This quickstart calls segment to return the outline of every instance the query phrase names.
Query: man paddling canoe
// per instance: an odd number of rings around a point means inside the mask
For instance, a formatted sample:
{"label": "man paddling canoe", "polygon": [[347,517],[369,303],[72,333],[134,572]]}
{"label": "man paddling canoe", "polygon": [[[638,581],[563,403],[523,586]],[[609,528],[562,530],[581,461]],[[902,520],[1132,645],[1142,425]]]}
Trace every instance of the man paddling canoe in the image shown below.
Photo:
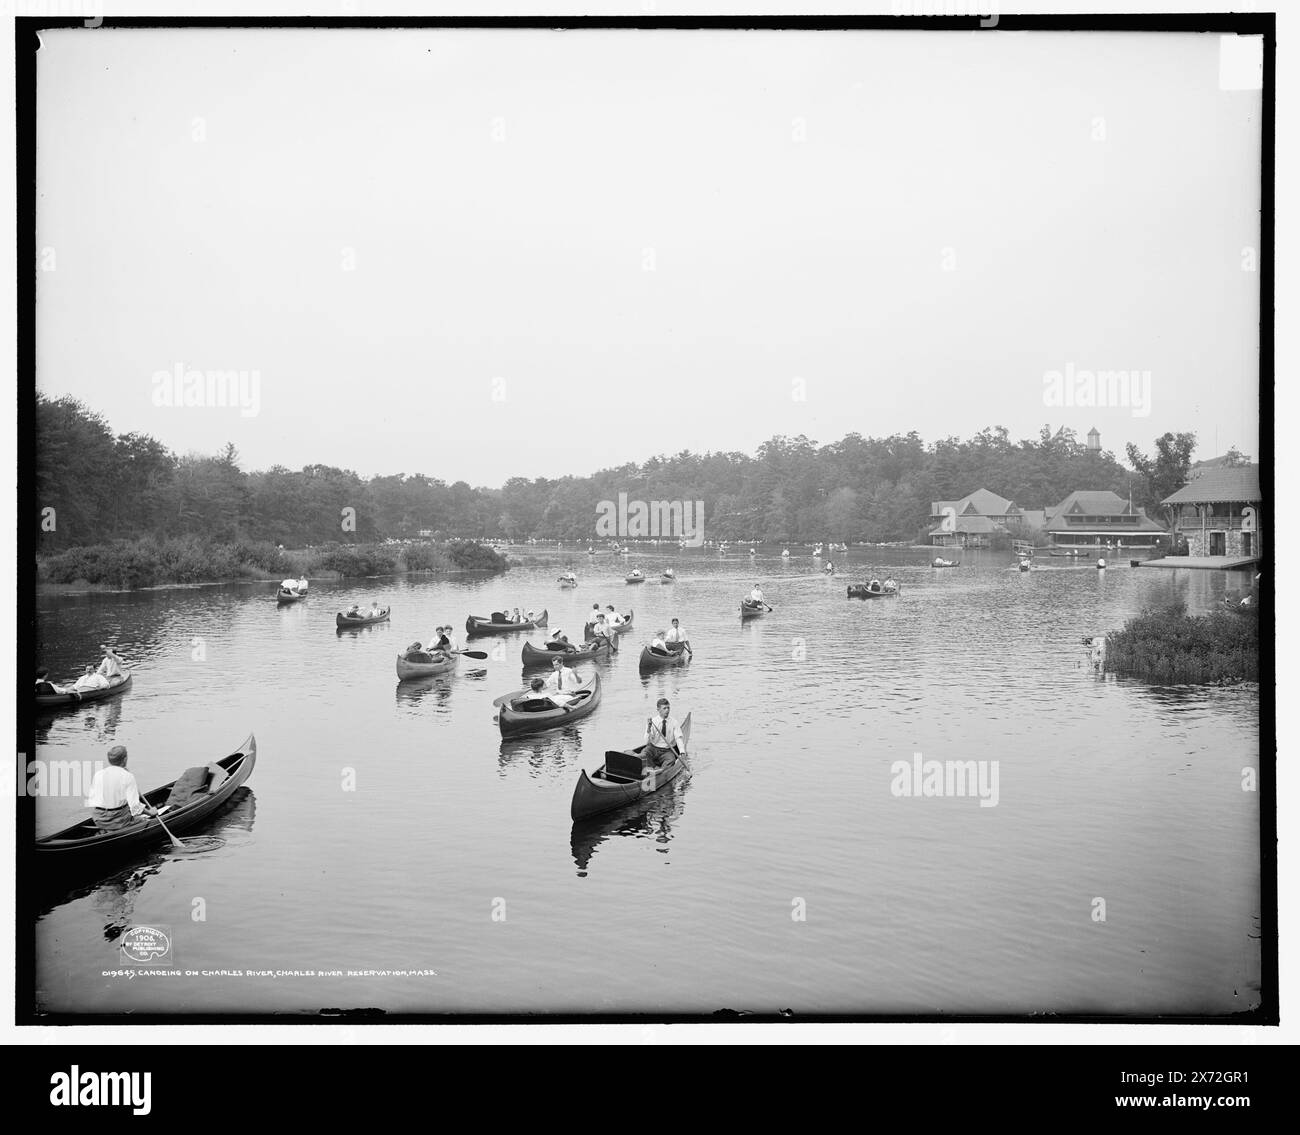
{"label": "man paddling canoe", "polygon": [[681,644],[689,656],[693,655],[685,628],[681,627],[678,618],[672,618],[671,623],[671,628],[667,633],[665,640],[667,645]]}
{"label": "man paddling canoe", "polygon": [[674,753],[674,748],[681,756],[686,756],[686,740],[676,719],[670,716],[670,704],[667,698],[660,697],[656,706],[656,715],[647,719],[644,754],[647,763],[659,768],[663,764],[665,759]]}
{"label": "man paddling canoe", "polygon": [[128,754],[124,746],[118,745],[110,749],[107,755],[109,765],[94,774],[85,803],[94,810],[93,818],[96,826],[106,832],[131,825],[140,815],[155,816],[159,811],[141,800],[135,776],[126,769]]}

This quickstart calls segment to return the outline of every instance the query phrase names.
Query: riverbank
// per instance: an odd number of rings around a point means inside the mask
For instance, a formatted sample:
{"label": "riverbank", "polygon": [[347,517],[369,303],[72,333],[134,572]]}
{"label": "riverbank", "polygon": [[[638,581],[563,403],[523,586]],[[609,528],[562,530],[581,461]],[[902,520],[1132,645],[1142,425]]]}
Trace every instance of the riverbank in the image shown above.
{"label": "riverbank", "polygon": [[293,550],[257,542],[217,543],[188,537],[161,541],[148,538],[75,548],[37,557],[37,587],[42,593],[77,594],[233,583],[275,582],[290,577],[320,581],[408,574],[447,575],[466,572],[504,573],[510,562],[492,549],[470,541],[369,544],[338,544]]}

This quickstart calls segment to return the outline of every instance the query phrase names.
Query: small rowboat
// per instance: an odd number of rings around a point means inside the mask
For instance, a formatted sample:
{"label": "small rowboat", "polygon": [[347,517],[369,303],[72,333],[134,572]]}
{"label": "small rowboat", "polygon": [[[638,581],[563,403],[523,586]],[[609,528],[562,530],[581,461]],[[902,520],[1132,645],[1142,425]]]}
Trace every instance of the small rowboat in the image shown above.
{"label": "small rowboat", "polygon": [[[162,824],[174,834],[191,830],[218,810],[252,774],[258,749],[251,734],[237,751],[214,762],[229,775],[213,792],[200,792],[184,803],[163,813],[162,823],[155,817],[143,817],[128,826],[108,831],[99,829],[91,817],[35,843],[42,875],[70,874],[108,867],[117,860],[161,843],[167,843],[169,838]],[[141,795],[142,801],[158,808],[168,801],[174,781]]]}
{"label": "small rowboat", "polygon": [[424,652],[420,652],[415,656],[399,654],[396,659],[396,673],[399,680],[405,680],[426,677],[455,671],[457,663],[457,655],[445,655],[440,658]]}
{"label": "small rowboat", "polygon": [[644,671],[682,665],[688,657],[683,644],[671,643],[668,647],[668,653],[663,654],[653,650],[649,644],[644,645],[640,656],[639,665],[640,670]]}
{"label": "small rowboat", "polygon": [[561,657],[566,665],[574,665],[579,662],[591,660],[609,652],[609,647],[604,640],[591,640],[598,645],[590,645],[570,651],[556,650],[536,647],[526,641],[521,650],[522,663],[525,668],[545,666],[549,667],[555,657]]}
{"label": "small rowboat", "polygon": [[761,604],[754,604],[747,600],[742,600],[740,604],[740,616],[742,620],[758,617],[766,613],[766,606]]}
{"label": "small rowboat", "polygon": [[529,621],[517,622],[497,622],[479,617],[469,616],[466,622],[466,631],[469,636],[503,634],[545,627],[548,621],[548,610],[543,610],[540,615]]}
{"label": "small rowboat", "polygon": [[645,577],[637,571],[624,577],[627,584],[641,584],[645,582]]}
{"label": "small rowboat", "polygon": [[307,599],[308,592],[296,592],[283,589],[277,589],[277,601],[278,605],[288,604]]}
{"label": "small rowboat", "polygon": [[935,558],[930,565],[934,568],[955,568],[960,566],[960,560],[950,561],[940,558]]}
{"label": "small rowboat", "polygon": [[560,584],[561,588],[576,588],[578,585],[576,579],[570,580],[564,577],[559,577],[557,581]]}
{"label": "small rowboat", "polygon": [[[614,627],[615,632],[620,635],[624,634],[631,629],[634,616],[634,611],[630,609],[625,618],[623,623]],[[591,641],[595,624],[594,622],[585,623],[584,630],[584,641]]]}
{"label": "small rowboat", "polygon": [[665,571],[660,577],[660,584],[670,584],[676,582],[676,575]]}
{"label": "small rowboat", "polygon": [[[581,770],[571,803],[571,818],[575,822],[609,811],[658,791],[678,777],[687,768],[679,756],[673,755],[659,768],[645,768],[644,746],[627,751],[606,751],[604,764],[591,775]],[[688,746],[692,716],[688,714],[680,727]]]}
{"label": "small rowboat", "polygon": [[132,681],[131,671],[125,671],[123,677],[104,688],[88,690],[80,693],[48,694],[35,694],[36,708],[41,709],[49,709],[71,707],[108,698],[123,693],[130,688]]}
{"label": "small rowboat", "polygon": [[601,682],[599,673],[593,673],[585,683],[577,684],[562,691],[572,699],[564,706],[556,706],[547,695],[537,697],[526,691],[516,700],[502,705],[497,716],[501,736],[509,738],[558,728],[588,715],[597,707],[601,698]]}
{"label": "small rowboat", "polygon": [[362,616],[352,617],[340,612],[336,614],[336,626],[340,629],[348,629],[376,624],[388,621],[391,614],[391,607],[384,609],[380,615],[372,617],[368,616]]}

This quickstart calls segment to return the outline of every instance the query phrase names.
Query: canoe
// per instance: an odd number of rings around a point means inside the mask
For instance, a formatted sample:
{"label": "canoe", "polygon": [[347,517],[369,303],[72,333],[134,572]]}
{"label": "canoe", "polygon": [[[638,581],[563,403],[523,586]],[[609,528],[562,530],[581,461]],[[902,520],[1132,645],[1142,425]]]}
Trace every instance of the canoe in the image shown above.
{"label": "canoe", "polygon": [[[544,699],[532,699],[527,695],[518,702],[505,704],[499,708],[498,721],[501,736],[509,738],[558,728],[588,715],[597,707],[601,698],[601,681],[599,673],[593,673],[585,683],[577,684],[564,691],[574,696],[575,700],[563,707],[551,705]],[[532,703],[545,708],[527,709],[513,707]]]}
{"label": "canoe", "polygon": [[954,568],[960,566],[960,560],[949,562],[936,559],[932,562],[931,566],[934,568]]}
{"label": "canoe", "polygon": [[897,592],[891,593],[884,591],[883,586],[878,590],[873,590],[866,584],[850,585],[847,589],[847,596],[851,598],[870,599],[881,599]]}
{"label": "canoe", "polygon": [[534,629],[546,626],[548,621],[548,611],[544,609],[533,621],[495,623],[488,619],[472,616],[468,617],[466,623],[466,631],[469,636],[502,634]]}
{"label": "canoe", "polygon": [[306,600],[308,592],[293,592],[280,589],[277,592],[277,603],[281,605]]}
{"label": "canoe", "polygon": [[653,651],[648,643],[644,645],[639,659],[639,668],[643,671],[682,665],[689,658],[682,644],[668,644],[669,653],[665,655]]}
{"label": "canoe", "polygon": [[561,588],[574,588],[578,586],[577,580],[570,581],[561,577],[556,581],[560,584]]}
{"label": "canoe", "polygon": [[740,616],[742,620],[761,616],[766,613],[766,606],[762,605],[752,605],[746,600],[742,600],[740,604]]}
{"label": "canoe", "polygon": [[399,680],[405,680],[426,677],[450,672],[455,670],[458,656],[454,655],[447,656],[438,661],[432,660],[432,656],[425,654],[431,661],[408,661],[405,654],[398,654],[396,660],[396,672]]}
{"label": "canoe", "polygon": [[[614,628],[617,634],[622,635],[631,629],[634,616],[634,610],[629,610],[623,623]],[[594,626],[594,622],[585,623],[584,630],[584,641],[591,641]]]}
{"label": "canoe", "polygon": [[36,707],[42,709],[72,707],[108,698],[125,692],[132,685],[132,675],[130,671],[124,671],[124,677],[105,688],[86,691],[80,694],[57,694],[35,695]]}
{"label": "canoe", "polygon": [[579,662],[586,661],[608,654],[609,648],[605,645],[587,648],[580,648],[567,652],[536,647],[530,642],[525,642],[521,651],[522,664],[526,668],[549,667],[555,657],[561,657],[566,665],[574,665]]}
{"label": "canoe", "polygon": [[386,608],[379,616],[371,617],[367,616],[351,617],[341,612],[336,614],[336,626],[340,629],[345,629],[378,624],[389,620],[391,613],[391,608]]}
{"label": "canoe", "polygon": [[[643,766],[643,746],[625,751],[606,751],[604,764],[591,775],[582,770],[571,801],[571,820],[577,822],[635,801],[660,790],[679,776],[686,769],[685,762],[675,755],[660,768],[647,770]],[[691,717],[689,713],[680,727],[689,746]]]}
{"label": "canoe", "polygon": [[625,582],[628,584],[640,584],[645,582],[646,580],[644,575],[638,575],[630,574],[625,577]]}
{"label": "canoe", "polygon": [[[99,830],[91,818],[35,842],[41,875],[68,873],[109,866],[116,860],[169,841],[169,837],[156,817],[143,818],[126,827],[106,832]],[[216,761],[230,776],[214,792],[201,794],[175,809],[164,812],[162,821],[173,834],[179,835],[194,828],[220,809],[252,773],[257,753],[255,738],[251,734],[235,752]],[[142,795],[143,800],[155,808],[166,802],[175,780]]]}
{"label": "canoe", "polygon": [[675,575],[662,574],[660,578],[660,584],[668,584],[675,583],[676,579]]}

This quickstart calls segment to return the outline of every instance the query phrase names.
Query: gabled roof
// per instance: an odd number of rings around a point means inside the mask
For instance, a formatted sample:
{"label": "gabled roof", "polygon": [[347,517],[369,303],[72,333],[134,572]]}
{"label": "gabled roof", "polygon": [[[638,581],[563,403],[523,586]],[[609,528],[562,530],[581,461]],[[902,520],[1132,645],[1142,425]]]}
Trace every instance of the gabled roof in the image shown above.
{"label": "gabled roof", "polygon": [[946,508],[950,508],[958,515],[970,514],[984,516],[1002,516],[1010,512],[1014,513],[1016,508],[1013,502],[986,489],[981,488],[956,501],[932,501],[932,516],[943,515]]}
{"label": "gabled roof", "polygon": [[1048,532],[1077,531],[1079,526],[1070,526],[1067,521],[1068,516],[1112,516],[1131,515],[1140,517],[1138,523],[1123,526],[1122,532],[1163,532],[1163,526],[1147,517],[1140,507],[1130,506],[1128,501],[1111,491],[1081,490],[1072,493],[1055,508],[1047,510],[1048,522],[1046,528]]}
{"label": "gabled roof", "polygon": [[1262,500],[1259,485],[1259,470],[1257,465],[1208,467],[1182,488],[1163,500],[1161,504],[1204,503],[1257,501]]}

